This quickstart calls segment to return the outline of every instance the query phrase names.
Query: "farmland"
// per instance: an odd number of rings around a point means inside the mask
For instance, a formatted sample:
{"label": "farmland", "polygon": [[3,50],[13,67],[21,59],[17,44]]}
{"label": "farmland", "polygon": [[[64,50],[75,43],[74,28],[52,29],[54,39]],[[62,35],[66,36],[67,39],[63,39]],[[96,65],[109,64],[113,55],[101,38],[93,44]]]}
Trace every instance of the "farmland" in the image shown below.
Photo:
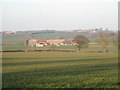
{"label": "farmland", "polygon": [[[111,44],[110,43],[107,47],[109,51],[107,54],[101,44],[98,43],[96,38],[91,36],[87,34],[85,34],[89,39],[91,44],[86,48],[82,48],[80,52],[79,52],[77,47],[73,45],[64,46],[56,47],[52,47],[48,46],[40,48],[32,47],[30,46],[26,47],[25,44],[26,40],[30,38],[26,33],[23,33],[19,34],[15,34],[3,35],[2,38],[2,50],[53,50],[51,49],[58,50],[72,50],[76,52],[57,52],[53,51],[45,52],[5,52],[2,53],[2,84],[3,88],[118,88],[119,83],[118,78],[118,48],[117,48]],[[32,34],[32,38],[40,40],[41,38],[42,40],[49,39],[57,39],[61,37],[66,38],[72,38],[81,33],[41,33],[37,34]]]}
{"label": "farmland", "polygon": [[[30,35],[32,36],[31,38],[28,34],[24,33],[20,33],[22,34],[16,34],[2,35],[2,42],[3,46],[2,49],[5,50],[11,50],[26,49],[34,49],[30,47],[26,47],[25,44],[27,39],[33,38],[38,40],[53,39],[57,39],[61,37],[66,38],[71,38],[76,37],[74,36],[81,34],[79,33],[44,33],[34,34]],[[96,39],[94,38],[89,38],[90,42],[96,42]],[[87,33],[86,35],[88,35]]]}
{"label": "farmland", "polygon": [[15,53],[3,53],[3,62],[2,60],[3,66],[2,68],[3,72],[3,81],[2,79],[3,88],[118,88],[118,83],[119,85],[118,78],[118,54],[117,52],[101,53],[77,52],[19,52]]}

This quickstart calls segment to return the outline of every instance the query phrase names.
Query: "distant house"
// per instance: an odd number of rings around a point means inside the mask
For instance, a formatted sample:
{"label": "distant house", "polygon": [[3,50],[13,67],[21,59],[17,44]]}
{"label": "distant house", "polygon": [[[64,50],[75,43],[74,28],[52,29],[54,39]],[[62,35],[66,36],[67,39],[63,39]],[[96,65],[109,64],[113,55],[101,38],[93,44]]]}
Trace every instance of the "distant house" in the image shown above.
{"label": "distant house", "polygon": [[4,31],[3,34],[16,34],[16,31]]}
{"label": "distant house", "polygon": [[48,44],[49,42],[51,46],[52,45],[60,46],[64,45],[64,41],[66,40],[62,39],[56,39],[54,40],[47,40]]}
{"label": "distant house", "polygon": [[46,41],[48,40],[37,40],[36,43],[36,47],[40,47],[49,46],[51,45]]}
{"label": "distant house", "polygon": [[39,47],[44,47],[44,44],[40,44],[38,43],[34,46]]}

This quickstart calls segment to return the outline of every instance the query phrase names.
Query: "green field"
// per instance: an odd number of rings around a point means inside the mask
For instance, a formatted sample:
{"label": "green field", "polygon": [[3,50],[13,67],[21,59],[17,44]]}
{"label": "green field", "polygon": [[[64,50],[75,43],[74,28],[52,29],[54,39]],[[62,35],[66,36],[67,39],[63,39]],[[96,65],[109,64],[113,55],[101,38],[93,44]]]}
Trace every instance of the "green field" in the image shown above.
{"label": "green field", "polygon": [[118,54],[117,52],[101,53],[95,52],[97,53],[81,52],[19,52],[15,53],[3,53],[3,61],[2,59],[3,65],[2,70],[3,75],[2,79],[3,88],[118,88],[119,83],[118,80]]}
{"label": "green field", "polygon": [[[85,34],[88,38],[90,41],[90,43],[95,43],[97,44],[92,44],[87,48],[82,48],[80,52],[78,52],[78,48],[74,46],[70,46],[53,47],[55,48],[49,47],[38,48],[32,47],[27,47],[26,48],[25,43],[27,39],[31,38],[27,33],[21,33],[17,34],[3,35],[2,38],[2,50],[16,50],[20,49],[45,50],[53,50],[51,49],[58,50],[73,50],[77,52],[24,52],[12,52],[2,53],[2,83],[3,88],[118,88],[119,83],[118,78],[118,48],[117,48],[110,44],[107,48],[108,48],[109,52],[107,54],[101,44],[97,43],[98,42],[96,38],[92,38],[91,35]],[[81,33],[40,33],[38,34],[32,34],[32,38],[34,39],[42,40],[47,39],[57,39],[61,37],[66,38],[72,38]],[[103,52],[98,52],[101,51]]]}

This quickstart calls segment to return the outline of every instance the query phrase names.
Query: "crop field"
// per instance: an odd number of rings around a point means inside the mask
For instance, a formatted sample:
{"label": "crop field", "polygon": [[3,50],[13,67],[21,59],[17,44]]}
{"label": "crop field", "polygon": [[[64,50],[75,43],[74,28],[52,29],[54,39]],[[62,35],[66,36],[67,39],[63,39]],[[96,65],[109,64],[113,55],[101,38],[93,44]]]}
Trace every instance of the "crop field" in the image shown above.
{"label": "crop field", "polygon": [[49,47],[51,46],[39,48],[31,47],[26,47],[25,44],[26,40],[31,38],[40,40],[49,39],[57,39],[62,37],[65,38],[72,38],[75,36],[81,34],[79,33],[46,33],[32,34],[32,37],[28,37],[30,36],[26,34],[28,33],[22,33],[20,34],[3,35],[2,38],[2,44],[0,43],[2,46],[2,50],[29,50],[27,49],[36,50],[53,50],[51,49],[58,50],[72,50],[77,52],[51,52],[53,51],[45,52],[3,52],[2,55],[2,84],[3,88],[118,88],[119,83],[118,78],[118,48],[117,48],[111,44],[109,44],[107,48],[108,48],[109,52],[107,54],[101,44],[98,43],[96,38],[86,34],[86,36],[90,37],[89,39],[91,44],[89,44],[88,48],[82,48],[80,52],[78,52],[78,48],[77,47],[72,45],[56,47]]}
{"label": "crop field", "polygon": [[19,52],[15,53],[10,52],[12,53],[3,53],[3,57],[2,64],[3,65],[2,70],[3,75],[2,79],[3,88],[118,88],[119,83],[118,80],[118,53],[116,52],[112,52],[104,53],[106,52],[101,53],[95,52],[97,53],[81,52]]}

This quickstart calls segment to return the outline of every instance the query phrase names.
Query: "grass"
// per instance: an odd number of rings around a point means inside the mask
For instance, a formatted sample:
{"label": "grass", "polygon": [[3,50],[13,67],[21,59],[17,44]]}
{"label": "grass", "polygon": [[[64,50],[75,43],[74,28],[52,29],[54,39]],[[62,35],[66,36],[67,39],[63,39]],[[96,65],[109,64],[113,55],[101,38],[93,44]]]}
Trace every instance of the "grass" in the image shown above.
{"label": "grass", "polygon": [[110,52],[108,53],[99,53],[79,52],[19,52],[17,53],[3,53],[3,68],[2,66],[3,74],[3,80],[2,85],[3,83],[3,88],[118,88],[118,83],[119,85],[118,78],[118,61],[117,57],[118,57],[117,53]]}
{"label": "grass", "polygon": [[[2,59],[3,57],[2,64],[2,84],[3,88],[118,88],[119,83],[118,78],[118,57],[117,48],[116,48],[111,45],[108,46],[109,51],[108,53],[102,52],[104,53],[98,53],[97,51],[102,51],[104,50],[101,45],[97,44],[93,44],[86,48],[81,49],[81,52],[16,52],[18,53],[12,52],[6,53],[2,53]],[[3,35],[2,39],[4,40],[2,42],[3,46],[3,50],[7,50],[28,49],[37,49],[35,50],[42,49],[40,50],[48,49],[52,49],[54,48],[48,47],[40,48],[26,47],[25,45],[25,41],[28,37],[27,36],[29,35],[25,34],[13,34],[11,35]],[[32,34],[33,38],[40,39],[50,39],[49,36],[52,39],[60,38],[61,37],[68,38],[72,38],[81,33],[42,33],[38,34]],[[54,49],[58,50],[79,50],[74,46],[63,46],[59,47],[55,47]],[[91,43],[95,43],[97,42],[96,38],[89,38],[90,42]],[[97,52],[88,52],[90,51],[95,51]]]}

